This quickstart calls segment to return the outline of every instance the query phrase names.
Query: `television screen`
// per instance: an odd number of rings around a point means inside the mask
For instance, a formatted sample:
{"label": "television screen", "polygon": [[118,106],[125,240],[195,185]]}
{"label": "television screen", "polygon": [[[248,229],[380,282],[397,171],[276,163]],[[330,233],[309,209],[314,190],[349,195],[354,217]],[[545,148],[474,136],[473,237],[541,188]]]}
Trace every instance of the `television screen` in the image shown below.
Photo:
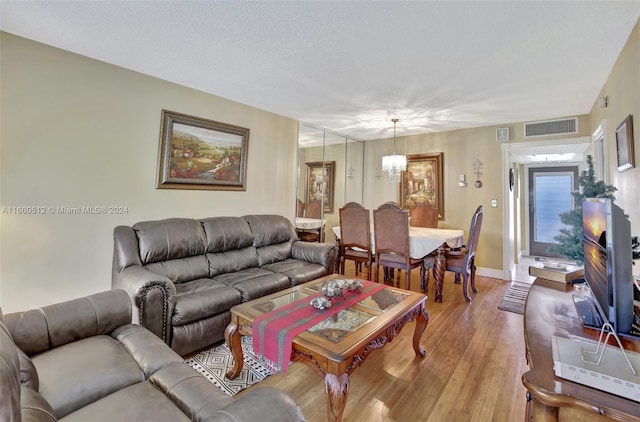
{"label": "television screen", "polygon": [[584,275],[596,302],[603,314],[602,316],[611,323],[617,333],[628,333],[631,329],[634,311],[633,304],[633,287],[631,251],[631,234],[630,223],[626,215],[611,199],[599,198],[587,198],[583,202]]}

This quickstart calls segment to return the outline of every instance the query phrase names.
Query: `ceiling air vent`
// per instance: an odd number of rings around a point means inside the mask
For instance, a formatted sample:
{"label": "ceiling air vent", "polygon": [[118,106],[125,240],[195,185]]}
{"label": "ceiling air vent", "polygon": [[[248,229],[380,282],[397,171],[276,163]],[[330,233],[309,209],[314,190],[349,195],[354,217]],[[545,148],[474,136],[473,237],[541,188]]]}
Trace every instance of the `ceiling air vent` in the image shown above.
{"label": "ceiling air vent", "polygon": [[578,119],[574,117],[575,118],[562,119],[525,123],[524,128],[525,133],[524,134],[525,138],[530,137],[544,136],[564,134],[574,134],[578,132]]}

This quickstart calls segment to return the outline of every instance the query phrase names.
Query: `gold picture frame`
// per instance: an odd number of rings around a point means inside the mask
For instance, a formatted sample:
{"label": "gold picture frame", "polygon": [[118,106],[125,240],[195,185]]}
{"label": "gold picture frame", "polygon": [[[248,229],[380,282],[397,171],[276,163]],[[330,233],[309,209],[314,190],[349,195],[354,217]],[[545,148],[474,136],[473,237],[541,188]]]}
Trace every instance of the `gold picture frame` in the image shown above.
{"label": "gold picture frame", "polygon": [[238,190],[236,191],[246,191],[246,167],[250,129],[169,111],[163,109],[159,154],[157,188],[164,189]]}
{"label": "gold picture frame", "polygon": [[617,158],[618,164],[618,171],[623,171],[635,167],[634,150],[634,143],[632,121],[632,116],[629,115],[617,126],[616,131]]}
{"label": "gold picture frame", "polygon": [[444,196],[443,173],[443,153],[436,153],[409,155],[407,157],[407,170],[402,172],[402,177],[400,183],[400,198],[399,203],[402,209],[409,209],[419,202],[425,202],[429,205],[438,209],[438,219],[444,219]]}
{"label": "gold picture frame", "polygon": [[315,201],[320,202],[324,201],[324,213],[332,213],[334,205],[334,192],[335,170],[335,161],[327,161],[325,162],[307,162],[307,178],[305,200],[307,204]]}

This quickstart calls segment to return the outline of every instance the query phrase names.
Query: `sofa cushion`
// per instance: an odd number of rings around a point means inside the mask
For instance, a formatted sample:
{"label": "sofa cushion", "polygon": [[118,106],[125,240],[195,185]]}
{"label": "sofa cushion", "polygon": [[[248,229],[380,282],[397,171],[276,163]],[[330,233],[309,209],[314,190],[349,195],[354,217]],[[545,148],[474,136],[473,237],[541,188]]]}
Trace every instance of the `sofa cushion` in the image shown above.
{"label": "sofa cushion", "polygon": [[127,387],[114,392],[69,414],[59,421],[97,422],[130,421],[190,421],[192,420],[170,401],[165,394],[154,386],[151,382],[145,381]]}
{"label": "sofa cushion", "polygon": [[178,218],[165,219],[165,220],[141,222],[137,223],[133,226],[139,241],[140,258],[143,264],[170,260],[204,254],[205,250],[206,238],[200,222],[194,219]]}
{"label": "sofa cushion", "polygon": [[131,322],[131,303],[126,292],[122,290],[110,290],[91,295],[47,306],[42,308],[9,314],[5,316],[6,324],[11,332],[15,344],[29,356],[84,338],[96,335],[108,334],[117,327]]}
{"label": "sofa cushion", "polygon": [[288,242],[283,242],[285,243],[274,244],[261,247],[257,249],[259,260],[259,266],[262,267],[266,265],[283,261],[291,257],[292,244]]}
{"label": "sofa cushion", "polygon": [[274,274],[273,272],[258,268],[251,268],[246,270],[232,273],[224,274],[215,277],[214,279],[231,287],[240,292],[242,297],[242,302],[246,302],[283,289],[290,287],[289,279],[284,274]]}
{"label": "sofa cushion", "polygon": [[292,287],[315,279],[327,275],[327,272],[325,267],[319,264],[312,263],[305,261],[291,258],[263,266],[264,269],[285,275],[290,281]]}
{"label": "sofa cushion", "polygon": [[243,217],[249,224],[253,237],[253,244],[256,248],[285,242],[289,242],[296,238],[295,232],[290,221],[284,217],[279,215],[248,215]]}
{"label": "sofa cushion", "polygon": [[236,272],[250,268],[259,266],[259,259],[258,254],[253,246],[249,246],[249,247],[238,250],[216,253],[207,253],[206,257],[207,257],[209,265],[209,272],[208,276],[212,278],[220,274]]}
{"label": "sofa cushion", "polygon": [[160,274],[169,278],[176,284],[186,282],[200,278],[204,278],[209,276],[209,264],[205,255],[198,255],[189,257],[157,262],[145,265],[145,268],[153,273]]}
{"label": "sofa cushion", "polygon": [[202,319],[227,311],[233,306],[240,303],[242,299],[239,291],[221,282],[212,279],[204,278],[176,285],[175,309],[172,318],[172,325],[178,326]]}
{"label": "sofa cushion", "polygon": [[242,249],[253,245],[253,235],[249,226],[246,220],[240,217],[214,217],[200,220],[202,226],[206,237],[206,252],[211,253],[225,252],[228,251]]}
{"label": "sofa cushion", "polygon": [[63,345],[32,357],[33,362],[38,372],[40,383],[40,393],[51,405],[55,412],[56,417],[60,418],[84,406],[127,386],[144,381],[145,377],[137,363],[118,341],[109,336],[103,335],[98,335]]}

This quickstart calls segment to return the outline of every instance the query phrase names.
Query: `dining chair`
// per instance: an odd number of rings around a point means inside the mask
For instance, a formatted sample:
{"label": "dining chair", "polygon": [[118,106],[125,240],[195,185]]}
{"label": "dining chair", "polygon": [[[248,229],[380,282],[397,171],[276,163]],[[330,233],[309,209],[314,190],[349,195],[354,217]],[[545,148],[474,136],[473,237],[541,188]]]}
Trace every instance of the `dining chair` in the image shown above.
{"label": "dining chair", "polygon": [[367,270],[367,280],[371,280],[371,270],[373,258],[371,249],[370,210],[355,202],[349,202],[339,209],[340,227],[340,274],[345,274],[345,260],[353,260],[356,267],[355,274],[357,277],[362,268],[363,262]]}
{"label": "dining chair", "polygon": [[[475,259],[483,218],[483,205],[477,207],[472,217],[467,243],[459,248],[449,248],[445,251],[446,267],[446,271],[450,271],[455,273],[455,283],[459,285],[461,276],[463,280],[463,294],[466,301],[471,302],[471,298],[468,292],[468,285],[470,280],[473,293],[479,293],[475,286],[475,276],[476,270]],[[429,269],[433,270],[435,262],[435,255],[431,254],[424,259],[424,274],[422,290],[427,293],[429,277]]]}
{"label": "dining chair", "polygon": [[[313,230],[297,229],[296,231],[300,240],[311,242],[320,242],[320,230],[324,231],[324,226],[317,230],[318,229]],[[306,218],[321,219],[321,203],[318,201],[311,201],[304,206],[304,217]]]}
{"label": "dining chair", "polygon": [[410,290],[410,278],[411,270],[418,267],[421,267],[421,279],[424,275],[424,267],[422,258],[418,259],[411,258],[410,251],[408,213],[400,208],[397,203],[385,203],[378,207],[374,212],[375,264],[376,264],[375,277],[375,281],[379,283],[379,267],[382,266],[385,271],[385,282],[393,282],[393,278],[392,269],[405,270],[405,289]]}
{"label": "dining chair", "polygon": [[437,228],[438,224],[438,208],[430,206],[426,203],[417,203],[414,207],[410,209],[410,226],[415,227]]}

